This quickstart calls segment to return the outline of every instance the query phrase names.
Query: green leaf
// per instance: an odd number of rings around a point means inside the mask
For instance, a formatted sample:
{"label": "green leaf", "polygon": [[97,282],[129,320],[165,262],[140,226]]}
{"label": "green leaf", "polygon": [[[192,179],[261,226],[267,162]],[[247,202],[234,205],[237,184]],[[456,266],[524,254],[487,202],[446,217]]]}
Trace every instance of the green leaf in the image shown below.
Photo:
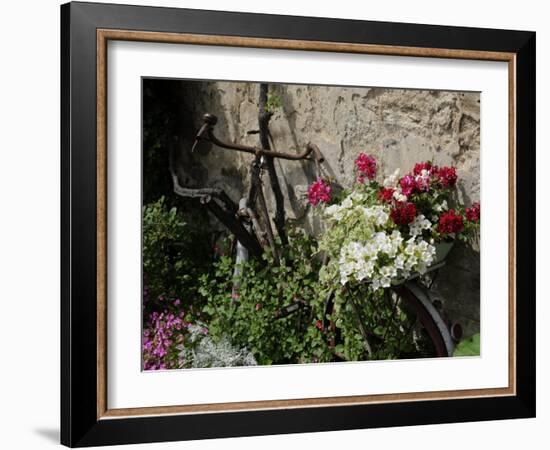
{"label": "green leaf", "polygon": [[453,356],[480,356],[480,334],[478,333],[469,338],[462,341],[458,344],[454,351]]}

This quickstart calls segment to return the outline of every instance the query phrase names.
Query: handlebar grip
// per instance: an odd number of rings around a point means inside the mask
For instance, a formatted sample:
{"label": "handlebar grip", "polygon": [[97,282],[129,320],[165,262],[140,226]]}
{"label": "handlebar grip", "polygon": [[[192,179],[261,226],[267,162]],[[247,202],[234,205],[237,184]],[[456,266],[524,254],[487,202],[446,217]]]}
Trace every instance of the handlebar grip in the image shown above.
{"label": "handlebar grip", "polygon": [[310,142],[309,144],[308,142],[308,147],[310,148],[314,155],[315,160],[321,163],[325,160],[317,145]]}
{"label": "handlebar grip", "polygon": [[216,125],[218,120],[217,116],[214,115],[209,113],[205,113],[203,116],[203,120],[205,124],[208,124],[212,126]]}
{"label": "handlebar grip", "polygon": [[209,113],[203,114],[203,122],[204,122],[196,136],[193,145],[191,149],[191,153],[193,153],[199,142],[208,132],[212,127],[216,125],[218,118],[214,115]]}

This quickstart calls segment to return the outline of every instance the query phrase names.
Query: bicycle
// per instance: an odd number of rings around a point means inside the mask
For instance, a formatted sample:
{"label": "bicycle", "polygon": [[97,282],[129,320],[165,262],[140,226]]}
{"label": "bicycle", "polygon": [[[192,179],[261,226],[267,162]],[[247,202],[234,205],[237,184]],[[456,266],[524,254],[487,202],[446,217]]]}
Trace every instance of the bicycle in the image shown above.
{"label": "bicycle", "polygon": [[[318,147],[312,143],[307,144],[305,150],[300,153],[290,153],[271,150],[269,142],[269,120],[272,114],[266,110],[267,86],[262,83],[260,93],[259,133],[261,146],[257,147],[241,144],[226,142],[215,136],[214,130],[218,120],[214,115],[206,113],[203,117],[203,123],[195,138],[191,150],[192,154],[200,143],[206,141],[217,147],[254,155],[251,165],[251,179],[249,192],[236,203],[220,188],[190,188],[181,186],[172,165],[172,157],[170,164],[174,192],[182,197],[198,199],[236,238],[234,279],[235,278],[234,290],[238,288],[239,265],[251,257],[261,261],[264,252],[267,248],[271,249],[275,266],[279,263],[279,253],[263,188],[263,174],[267,171],[269,175],[271,191],[275,200],[275,215],[273,220],[280,242],[284,247],[288,242],[285,226],[284,199],[275,168],[274,159],[314,162],[317,176],[321,171],[321,164],[325,161]],[[431,345],[428,356],[444,357],[453,355],[454,344],[461,338],[461,328],[457,323],[449,327],[434,304],[437,304],[437,296],[432,288],[434,279],[439,269],[445,265],[444,255],[427,270],[431,280],[428,285],[427,277],[416,274],[387,291],[393,309],[406,312],[412,325],[407,329],[402,329],[403,333],[425,333]],[[324,327],[333,331],[329,344],[333,351],[335,360],[345,359],[336,350],[338,343],[338,329],[330,318],[335,306],[331,294],[326,298],[325,309]],[[309,306],[298,299],[293,303],[274,312],[274,320],[288,316]],[[369,354],[369,335],[356,304],[352,300],[359,328]]]}

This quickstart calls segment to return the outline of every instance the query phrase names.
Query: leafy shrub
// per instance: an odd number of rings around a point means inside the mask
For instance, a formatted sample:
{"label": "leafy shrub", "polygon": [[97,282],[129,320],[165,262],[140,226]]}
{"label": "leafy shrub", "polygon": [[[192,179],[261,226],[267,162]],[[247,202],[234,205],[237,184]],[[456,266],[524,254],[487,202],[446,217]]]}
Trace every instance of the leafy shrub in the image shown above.
{"label": "leafy shrub", "polygon": [[197,282],[200,275],[206,271],[210,261],[212,252],[209,247],[209,241],[204,232],[205,227],[198,224],[191,226],[180,212],[174,207],[168,208],[163,196],[157,201],[144,206],[143,211],[142,229],[144,293],[144,306],[150,310],[161,310],[165,306],[161,303],[166,299],[181,299],[182,306],[187,306],[197,299]]}
{"label": "leafy shrub", "polygon": [[[289,245],[285,248],[279,266],[273,266],[273,259],[269,253],[265,254],[263,262],[249,261],[242,264],[239,279],[234,279],[234,261],[228,257],[222,257],[215,263],[213,272],[202,277],[200,292],[207,301],[202,311],[208,315],[209,333],[215,341],[219,342],[228,337],[233,345],[249,349],[259,364],[277,364],[327,361],[331,359],[331,353],[323,334],[322,325],[323,316],[315,315],[311,309],[306,307],[286,317],[275,318],[285,307],[295,304],[311,305],[318,295],[317,286],[320,261],[312,257],[316,249],[315,241],[303,233],[295,232],[289,233]],[[238,282],[238,289],[234,289],[234,284]]]}

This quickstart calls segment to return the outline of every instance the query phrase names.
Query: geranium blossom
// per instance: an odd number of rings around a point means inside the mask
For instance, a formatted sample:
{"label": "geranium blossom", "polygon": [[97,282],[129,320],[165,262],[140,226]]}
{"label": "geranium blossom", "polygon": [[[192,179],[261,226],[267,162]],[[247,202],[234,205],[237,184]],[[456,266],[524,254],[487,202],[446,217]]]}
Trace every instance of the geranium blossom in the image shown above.
{"label": "geranium blossom", "polygon": [[415,187],[417,191],[421,192],[428,191],[430,187],[430,171],[426,170],[427,169],[423,169],[420,173],[415,176]]}
{"label": "geranium blossom", "polygon": [[372,180],[376,177],[377,171],[377,164],[375,159],[371,156],[361,152],[355,161],[355,165],[359,173],[358,178],[358,182],[363,183],[365,179]]}
{"label": "geranium blossom", "polygon": [[392,201],[395,190],[396,189],[392,188],[387,187],[389,188],[382,188],[378,193],[378,198],[382,201],[386,203],[390,203]]}
{"label": "geranium blossom", "polygon": [[439,233],[444,234],[458,233],[464,230],[464,224],[462,216],[457,214],[453,208],[441,215],[439,219],[438,228]]}
{"label": "geranium blossom", "polygon": [[451,188],[455,186],[457,181],[457,176],[455,167],[449,167],[445,166],[438,168],[435,172],[436,177],[441,184],[445,188]]}
{"label": "geranium blossom", "polygon": [[332,189],[329,183],[325,182],[322,178],[317,178],[317,180],[309,187],[308,191],[308,195],[309,203],[315,206],[322,202],[322,203],[326,203],[330,202],[331,198],[331,191]]}
{"label": "geranium blossom", "polygon": [[472,207],[468,208],[465,209],[465,213],[466,219],[470,222],[478,222],[480,219],[480,206],[479,202],[472,203]]}
{"label": "geranium blossom", "polygon": [[425,171],[429,174],[431,174],[433,166],[431,162],[427,161],[428,162],[416,163],[413,170],[414,175],[421,175],[423,171]]}
{"label": "geranium blossom", "polygon": [[400,225],[406,225],[412,222],[416,215],[416,207],[414,203],[408,202],[396,202],[390,214],[391,218],[395,224]]}
{"label": "geranium blossom", "polygon": [[[479,221],[479,204],[473,204],[470,208],[450,209],[447,203],[452,198],[449,192],[457,183],[456,169],[452,167],[438,167],[429,162],[423,162],[415,165],[412,171],[399,178],[399,170],[386,177],[382,184],[374,183],[355,185],[355,189],[339,203],[327,207],[324,211],[327,229],[319,244],[319,249],[329,255],[327,266],[323,268],[321,278],[323,282],[338,282],[343,285],[357,283],[366,283],[371,291],[388,288],[408,278],[415,273],[423,273],[433,264],[437,242],[451,238],[465,230],[465,220],[472,222]],[[366,180],[368,168],[375,169],[372,159],[363,153],[356,162],[358,171]],[[475,229],[469,224],[468,231]],[[374,178],[375,170],[370,175]]]}
{"label": "geranium blossom", "polygon": [[416,186],[415,178],[409,174],[407,174],[399,180],[399,186],[400,184],[402,194],[408,197],[412,194]]}

